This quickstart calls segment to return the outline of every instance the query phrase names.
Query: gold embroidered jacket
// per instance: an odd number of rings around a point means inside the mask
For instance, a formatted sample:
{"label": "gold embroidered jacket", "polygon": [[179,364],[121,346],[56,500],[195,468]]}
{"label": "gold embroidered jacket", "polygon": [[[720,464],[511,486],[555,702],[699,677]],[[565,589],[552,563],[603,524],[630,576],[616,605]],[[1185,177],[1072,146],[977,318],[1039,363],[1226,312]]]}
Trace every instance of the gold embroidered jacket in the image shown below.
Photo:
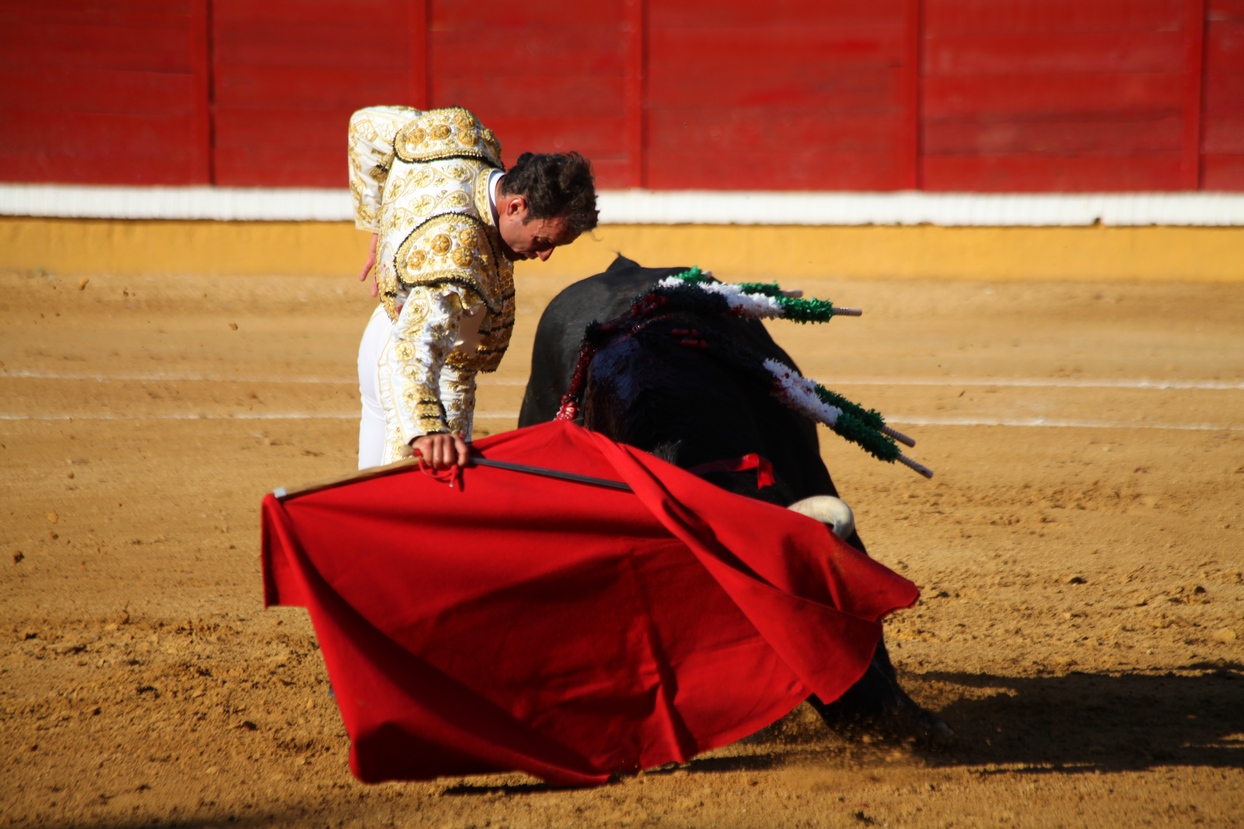
{"label": "gold embroidered jacket", "polygon": [[[350,188],[355,203],[356,227],[378,234],[376,271],[382,302],[394,326],[390,356],[395,369],[382,387],[393,399],[384,401],[386,412],[395,407],[397,433],[387,443],[406,442],[419,435],[448,430],[462,420],[460,412],[447,412],[442,387],[442,369],[470,377],[472,403],[475,371],[495,371],[509,343],[514,317],[513,265],[500,253],[500,237],[492,216],[488,188],[492,171],[503,169],[497,138],[464,108],[451,108],[422,111],[407,107],[369,107],[353,114],[349,127]],[[464,319],[472,331],[460,337]]]}

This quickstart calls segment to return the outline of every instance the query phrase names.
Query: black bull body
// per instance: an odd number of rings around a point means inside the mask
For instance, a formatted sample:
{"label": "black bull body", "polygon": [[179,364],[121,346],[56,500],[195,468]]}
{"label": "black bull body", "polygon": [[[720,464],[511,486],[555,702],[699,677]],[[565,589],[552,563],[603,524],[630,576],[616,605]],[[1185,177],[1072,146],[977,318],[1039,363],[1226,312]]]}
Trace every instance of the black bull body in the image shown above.
{"label": "black bull body", "polygon": [[[647,318],[642,326],[612,338],[597,349],[585,374],[581,410],[584,426],[621,442],[649,451],[732,492],[784,505],[815,495],[838,495],[821,457],[815,424],[779,403],[757,380],[715,356],[711,342],[729,342],[794,367],[794,363],[758,321],[684,313],[656,314]],[[542,315],[536,332],[530,376],[519,417],[520,427],[554,419],[572,380],[585,328],[592,322],[610,320],[628,312],[634,300],[662,279],[687,268],[644,268],[620,255],[605,272],[573,284],[556,296]],[[936,738],[945,724],[918,706],[901,690],[882,642],[866,675],[839,700],[829,705],[810,699],[827,722],[835,728],[882,730],[906,737]],[[756,469],[726,471],[704,467],[756,454],[771,463],[774,483],[763,487]],[[865,551],[857,533],[847,541]]]}

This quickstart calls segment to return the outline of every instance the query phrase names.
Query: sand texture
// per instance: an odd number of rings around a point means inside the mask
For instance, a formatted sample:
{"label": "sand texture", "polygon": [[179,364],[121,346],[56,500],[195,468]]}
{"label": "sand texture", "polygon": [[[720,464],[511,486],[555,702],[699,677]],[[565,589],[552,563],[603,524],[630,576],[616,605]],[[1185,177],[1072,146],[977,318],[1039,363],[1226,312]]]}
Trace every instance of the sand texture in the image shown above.
{"label": "sand texture", "polygon": [[[521,774],[363,787],[347,772],[347,743],[305,611],[260,607],[258,503],[268,489],[349,473],[356,461],[354,350],[373,301],[353,278],[77,277],[22,273],[0,276],[0,749],[0,826],[380,826],[479,827],[1240,826],[1244,810],[1244,285],[805,280],[794,286],[866,312],[825,326],[769,325],[808,375],[884,414],[920,444],[909,454],[937,470],[933,481],[871,459],[822,428],[823,454],[874,556],[922,586],[922,601],[886,622],[891,651],[911,694],[952,723],[960,744],[943,752],[836,738],[805,708],[746,742],[595,790],[555,790]],[[480,388],[477,428],[487,434],[515,427],[537,315],[563,282],[523,277],[515,342],[503,369]]]}

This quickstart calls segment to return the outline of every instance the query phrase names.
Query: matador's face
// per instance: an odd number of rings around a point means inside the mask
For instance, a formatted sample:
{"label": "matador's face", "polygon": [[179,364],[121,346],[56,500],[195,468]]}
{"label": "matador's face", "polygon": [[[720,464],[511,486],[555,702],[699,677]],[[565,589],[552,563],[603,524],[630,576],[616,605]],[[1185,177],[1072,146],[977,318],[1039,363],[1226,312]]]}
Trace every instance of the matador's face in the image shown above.
{"label": "matador's face", "polygon": [[506,195],[498,206],[498,228],[502,241],[503,254],[511,261],[533,259],[548,260],[555,247],[570,244],[579,235],[571,230],[564,218],[533,219],[529,217],[525,198],[517,195]]}

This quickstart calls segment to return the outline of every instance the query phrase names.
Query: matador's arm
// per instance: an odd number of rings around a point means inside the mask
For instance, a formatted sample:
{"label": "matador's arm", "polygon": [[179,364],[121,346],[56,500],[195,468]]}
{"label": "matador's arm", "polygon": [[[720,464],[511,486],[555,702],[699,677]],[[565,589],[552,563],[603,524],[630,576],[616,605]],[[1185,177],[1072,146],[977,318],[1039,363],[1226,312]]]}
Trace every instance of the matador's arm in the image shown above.
{"label": "matador's arm", "polygon": [[379,232],[379,213],[384,187],[394,155],[394,140],[398,131],[422,112],[414,108],[393,106],[377,106],[359,110],[350,117],[348,134],[349,184],[354,203],[356,228],[374,233]]}
{"label": "matador's arm", "polygon": [[466,289],[453,285],[417,286],[411,288],[393,329],[393,347],[389,350],[392,403],[400,424],[401,438],[407,444],[421,435],[447,432],[449,419],[440,392],[440,378],[445,362],[459,335]]}

